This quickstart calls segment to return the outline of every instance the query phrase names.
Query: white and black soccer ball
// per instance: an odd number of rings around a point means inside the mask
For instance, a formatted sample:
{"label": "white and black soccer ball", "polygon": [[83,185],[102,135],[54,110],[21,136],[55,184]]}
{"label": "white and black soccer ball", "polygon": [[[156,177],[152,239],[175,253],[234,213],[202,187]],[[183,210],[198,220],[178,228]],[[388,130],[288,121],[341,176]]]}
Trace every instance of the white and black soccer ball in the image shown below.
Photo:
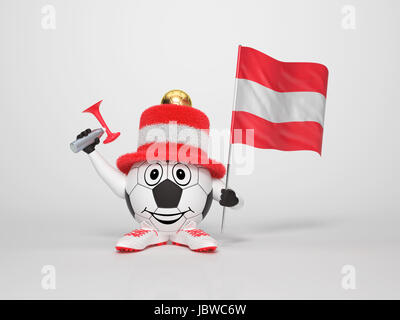
{"label": "white and black soccer ball", "polygon": [[174,162],[159,162],[153,163],[141,162],[133,165],[129,172],[127,178],[125,198],[129,209],[136,221],[140,222],[144,221],[148,222],[160,231],[171,232],[177,231],[188,221],[200,222],[206,215],[210,208],[212,200],[212,178],[208,170],[200,166]]}

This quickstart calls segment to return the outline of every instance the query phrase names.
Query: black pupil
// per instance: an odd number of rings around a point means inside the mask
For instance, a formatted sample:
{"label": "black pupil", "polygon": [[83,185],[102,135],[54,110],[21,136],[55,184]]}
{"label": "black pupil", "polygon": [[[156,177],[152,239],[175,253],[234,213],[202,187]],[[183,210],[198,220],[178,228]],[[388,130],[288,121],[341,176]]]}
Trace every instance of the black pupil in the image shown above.
{"label": "black pupil", "polygon": [[150,178],[153,180],[157,179],[159,175],[159,171],[157,169],[153,169],[150,174]]}
{"label": "black pupil", "polygon": [[176,173],[178,179],[183,180],[185,177],[185,173],[182,169],[178,169]]}

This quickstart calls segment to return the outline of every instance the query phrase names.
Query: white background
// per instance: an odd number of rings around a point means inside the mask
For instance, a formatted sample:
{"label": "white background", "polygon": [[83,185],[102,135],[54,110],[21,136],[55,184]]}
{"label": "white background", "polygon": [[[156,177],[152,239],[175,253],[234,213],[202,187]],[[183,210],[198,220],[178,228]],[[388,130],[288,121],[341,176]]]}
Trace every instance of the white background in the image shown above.
{"label": "white background", "polygon": [[[139,299],[300,298],[400,298],[399,137],[399,51],[400,5],[398,1],[204,1],[30,1],[0,0],[0,105],[1,109],[0,298],[126,298]],[[113,250],[117,239],[136,227],[124,202],[113,195],[97,176],[85,154],[72,154],[68,145],[82,129],[99,127],[94,117],[80,112],[102,98],[102,114],[113,131],[121,131],[121,138],[108,145],[100,145],[97,149],[113,163],[118,156],[136,149],[140,114],[145,108],[158,103],[165,92],[176,87],[189,93],[195,106],[207,113],[214,129],[229,129],[238,44],[253,47],[283,61],[310,61],[324,63],[330,70],[322,157],[312,152],[283,152],[271,150],[254,150],[255,162],[251,175],[232,175],[230,186],[245,198],[246,204],[240,212],[227,211],[225,234],[219,233],[222,208],[215,202],[201,227],[219,240],[219,251],[214,254],[198,254],[181,247],[167,246],[152,248],[136,254],[118,254]],[[343,290],[341,269],[345,264],[356,267],[356,290]],[[52,264],[56,270],[56,290],[43,290],[41,268]],[[49,4],[56,8],[56,30],[42,29],[42,7]],[[355,29],[343,29],[343,5],[353,5],[356,11]]]}

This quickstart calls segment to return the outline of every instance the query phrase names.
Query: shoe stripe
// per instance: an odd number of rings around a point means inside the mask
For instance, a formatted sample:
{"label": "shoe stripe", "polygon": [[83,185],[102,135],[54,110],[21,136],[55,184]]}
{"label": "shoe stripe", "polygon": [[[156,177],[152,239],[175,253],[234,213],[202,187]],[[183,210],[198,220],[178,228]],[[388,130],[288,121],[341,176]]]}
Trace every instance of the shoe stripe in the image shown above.
{"label": "shoe stripe", "polygon": [[188,230],[183,230],[186,232],[195,237],[208,236],[210,235],[206,233],[202,230],[198,229],[190,229]]}
{"label": "shoe stripe", "polygon": [[124,235],[127,236],[140,237],[148,233],[149,231],[150,233],[150,230],[140,229],[136,229],[131,232]]}

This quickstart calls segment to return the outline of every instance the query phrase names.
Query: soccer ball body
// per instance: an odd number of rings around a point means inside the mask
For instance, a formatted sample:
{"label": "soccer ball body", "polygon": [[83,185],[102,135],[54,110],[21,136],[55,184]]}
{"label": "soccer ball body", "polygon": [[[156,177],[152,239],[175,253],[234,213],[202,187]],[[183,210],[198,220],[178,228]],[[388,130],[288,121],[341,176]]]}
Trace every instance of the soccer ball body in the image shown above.
{"label": "soccer ball body", "polygon": [[142,162],[134,164],[127,175],[125,197],[129,210],[137,222],[145,221],[161,232],[177,232],[186,222],[193,221],[199,223],[206,215],[210,208],[212,200],[212,177],[207,169],[199,166],[170,161],[166,162]]}

